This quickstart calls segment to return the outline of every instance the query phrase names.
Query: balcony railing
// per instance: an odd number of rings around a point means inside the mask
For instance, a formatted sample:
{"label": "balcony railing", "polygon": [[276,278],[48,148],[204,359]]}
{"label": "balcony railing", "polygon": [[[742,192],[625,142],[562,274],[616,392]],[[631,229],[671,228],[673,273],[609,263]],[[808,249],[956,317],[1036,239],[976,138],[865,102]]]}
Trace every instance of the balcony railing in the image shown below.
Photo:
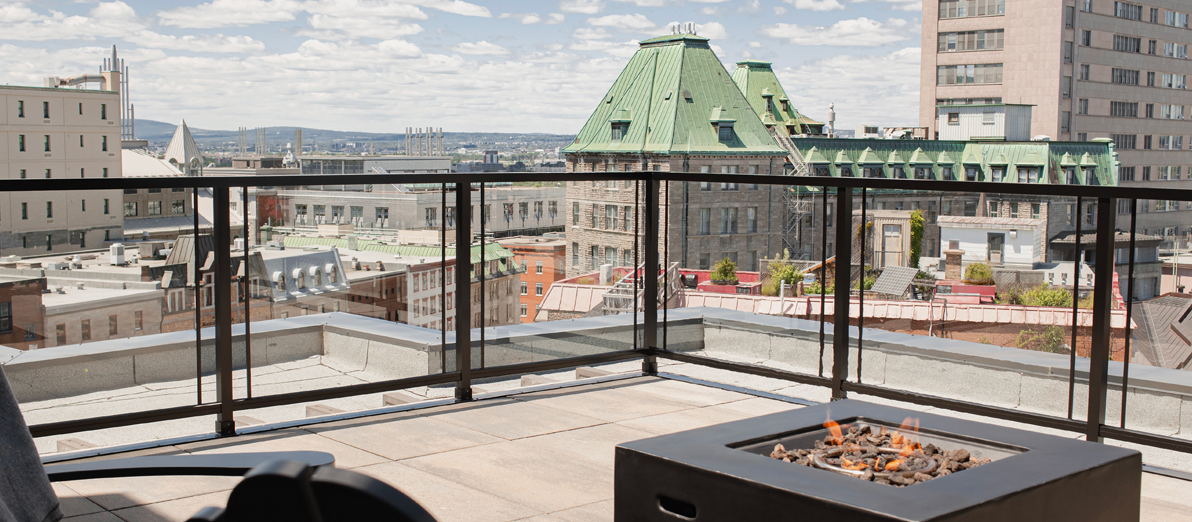
{"label": "balcony railing", "polygon": [[[876,306],[894,306],[853,290],[854,284],[819,285],[820,291],[796,299],[725,295],[716,299],[755,299],[748,311],[718,312],[700,308],[682,309],[684,287],[673,282],[672,236],[680,216],[672,211],[671,183],[758,184],[778,190],[799,186],[814,191],[823,252],[834,233],[834,259],[859,259],[858,263],[834,263],[819,279],[855,282],[872,263],[873,240],[883,234],[858,234],[853,208],[867,212],[869,190],[941,194],[1003,194],[1096,203],[1096,259],[1113,256],[1117,200],[1192,200],[1192,190],[1128,187],[667,172],[597,172],[593,173],[461,173],[448,176],[360,174],[336,176],[336,185],[439,184],[444,208],[454,203],[456,220],[472,222],[472,190],[494,182],[567,182],[577,187],[608,180],[631,183],[640,190],[628,191],[637,210],[632,234],[634,266],[659,267],[658,274],[610,282],[617,311],[638,312],[580,319],[568,324],[516,325],[474,328],[472,323],[491,324],[493,300],[503,298],[506,289],[485,297],[487,273],[472,280],[471,270],[452,269],[450,279],[400,289],[413,299],[438,298],[436,328],[393,325],[398,316],[384,316],[386,290],[303,308],[303,312],[328,315],[302,318],[280,311],[262,322],[237,307],[236,285],[210,284],[215,305],[209,328],[194,309],[195,330],[141,337],[137,342],[101,342],[10,353],[7,369],[23,402],[53,408],[64,400],[76,406],[66,417],[25,410],[36,438],[214,415],[216,435],[235,436],[238,421],[255,416],[253,411],[423,387],[450,387],[456,401],[472,400],[476,387],[498,378],[640,358],[643,372],[657,375],[659,358],[819,387],[835,400],[858,394],[947,409],[1082,434],[1092,442],[1106,439],[1192,454],[1192,440],[1127,426],[1163,400],[1188,406],[1192,385],[1153,366],[1131,380],[1131,339],[1115,340],[1115,330],[1130,332],[1134,302],[1126,292],[1123,318],[1115,303],[1114,264],[1096,263],[1090,302],[1078,294],[1069,308],[1047,309],[1047,313],[1065,317],[1072,331],[1066,354],[1046,354],[940,338],[941,326],[954,321],[957,305],[936,300],[924,310],[932,329],[924,335],[883,332]],[[4,189],[12,193],[159,188],[210,190],[215,209],[228,209],[233,190],[310,184],[309,176],[256,177],[9,180]],[[217,281],[245,283],[253,267],[246,252],[233,251],[233,238],[248,229],[230,226],[228,212],[215,212],[210,258],[190,261]],[[178,383],[189,395],[92,414],[87,400],[147,380]],[[1013,397],[980,394],[981,382],[1006,378],[1031,379],[1064,402],[1030,408],[1023,383]],[[276,375],[303,369],[311,357],[323,358],[301,377],[311,384],[266,394]],[[480,224],[476,230],[438,228],[441,253],[448,242],[468,246],[485,232]],[[475,265],[469,249],[457,248],[453,259],[443,256],[425,261],[443,269]],[[191,275],[180,295],[197,296],[208,289]],[[1132,245],[1122,281],[1131,279],[1136,261]],[[657,307],[627,302],[659,295]],[[781,216],[764,228],[781,235]],[[1010,307],[985,313],[1037,313]],[[387,322],[352,316],[381,314]],[[414,302],[401,317],[412,320]],[[1082,297],[1088,310],[1077,310]]]}

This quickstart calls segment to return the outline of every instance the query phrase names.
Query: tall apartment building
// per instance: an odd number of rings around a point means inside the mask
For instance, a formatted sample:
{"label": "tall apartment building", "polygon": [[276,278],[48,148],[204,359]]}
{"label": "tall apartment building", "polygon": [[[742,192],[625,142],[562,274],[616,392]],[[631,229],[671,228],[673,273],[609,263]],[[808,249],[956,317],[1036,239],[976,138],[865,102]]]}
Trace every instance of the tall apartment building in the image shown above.
{"label": "tall apartment building", "polygon": [[[42,178],[67,180],[80,178],[121,177],[121,109],[119,72],[103,72],[100,90],[58,88],[55,80],[52,87],[0,86],[0,179]],[[100,191],[0,192],[0,255],[27,255],[87,249],[102,248],[105,240],[123,235],[122,198],[119,190]]]}
{"label": "tall apartment building", "polygon": [[566,242],[563,238],[524,236],[516,236],[498,240],[499,244],[513,253],[517,262],[524,270],[520,283],[520,319],[522,323],[533,323],[546,293],[554,282],[566,278]]}
{"label": "tall apartment building", "polygon": [[[573,143],[564,148],[567,172],[612,172],[642,170],[782,175],[786,150],[778,145],[704,38],[691,34],[672,34],[645,40],[595,109]],[[660,199],[664,207],[666,258],[688,268],[708,268],[717,260],[730,257],[743,270],[757,270],[760,259],[780,253],[785,212],[781,187],[727,183],[671,183]],[[634,265],[635,238],[635,191],[632,182],[568,182],[567,203],[568,276],[589,273],[603,264]]]}
{"label": "tall apartment building", "polygon": [[[1192,38],[1188,23],[1192,5],[1180,0],[1148,0],[1142,3],[1105,0],[926,0],[923,11],[920,125],[928,127],[931,137],[940,130],[936,112],[942,105],[1033,104],[1031,135],[1045,135],[1057,141],[1087,141],[1096,138],[1113,138],[1120,165],[1119,182],[1124,186],[1143,184],[1174,188],[1192,188],[1192,138],[1185,122],[1192,96],[1186,89],[1187,76],[1192,70],[1187,51]],[[1139,201],[1138,232],[1185,238],[1192,233],[1192,207],[1171,201]],[[1129,228],[1128,202],[1119,203],[1118,228]]]}

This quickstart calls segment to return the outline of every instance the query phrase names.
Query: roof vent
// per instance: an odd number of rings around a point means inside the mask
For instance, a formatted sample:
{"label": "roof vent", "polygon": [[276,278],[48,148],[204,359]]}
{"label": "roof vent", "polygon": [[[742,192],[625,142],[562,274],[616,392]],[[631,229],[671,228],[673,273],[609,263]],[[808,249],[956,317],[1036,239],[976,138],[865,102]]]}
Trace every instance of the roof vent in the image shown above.
{"label": "roof vent", "polygon": [[692,100],[692,96],[690,91],[688,90],[683,90],[682,93],[683,98],[689,101]]}

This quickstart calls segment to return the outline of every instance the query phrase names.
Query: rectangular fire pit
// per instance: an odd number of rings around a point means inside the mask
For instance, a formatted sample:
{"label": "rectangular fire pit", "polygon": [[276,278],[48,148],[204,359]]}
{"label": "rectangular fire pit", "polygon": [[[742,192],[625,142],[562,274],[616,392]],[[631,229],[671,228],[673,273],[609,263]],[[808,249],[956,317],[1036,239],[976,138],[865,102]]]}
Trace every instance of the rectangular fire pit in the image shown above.
{"label": "rectangular fire pit", "polygon": [[[1142,459],[1138,451],[851,400],[847,400],[621,444],[616,447],[615,478],[615,521],[839,520],[890,521],[1135,521],[1139,520]],[[904,487],[894,487],[770,457],[776,443],[789,450],[810,448],[830,434],[824,423],[832,420],[846,430],[851,426],[876,426],[896,430],[909,418],[918,420],[917,441],[947,451],[966,449],[974,459],[991,459],[989,463]]]}

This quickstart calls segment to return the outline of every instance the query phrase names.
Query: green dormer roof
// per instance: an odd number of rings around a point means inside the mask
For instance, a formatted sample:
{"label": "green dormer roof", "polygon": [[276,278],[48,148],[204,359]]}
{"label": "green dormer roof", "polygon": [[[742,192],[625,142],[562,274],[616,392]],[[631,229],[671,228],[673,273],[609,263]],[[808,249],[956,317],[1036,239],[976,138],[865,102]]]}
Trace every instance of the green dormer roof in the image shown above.
{"label": "green dormer roof", "polygon": [[[732,74],[732,79],[758,115],[772,114],[773,120],[766,119],[767,124],[773,125],[776,131],[789,136],[788,126],[797,126],[800,130],[804,125],[813,127],[815,131],[822,132],[823,123],[805,116],[788,103],[785,111],[782,107],[781,102],[790,100],[773,71],[770,62],[755,60],[737,61],[737,67]],[[773,99],[772,111],[768,111],[767,98]],[[796,133],[802,132],[796,129]]]}
{"label": "green dormer roof", "polygon": [[852,163],[852,160],[847,157],[844,150],[841,150],[837,152],[836,158],[834,163],[841,164]]}
{"label": "green dormer roof", "polygon": [[949,165],[957,162],[945,151],[941,151],[939,155],[936,160],[936,163],[943,165]]}
{"label": "green dormer roof", "polygon": [[[636,154],[786,155],[786,151],[774,140],[703,37],[686,34],[660,36],[644,41],[579,132],[573,143],[564,148],[565,153],[574,154],[591,153]],[[612,142],[611,122],[625,122],[625,114],[632,115],[632,122],[623,126],[622,140]],[[720,142],[716,122],[733,122],[732,139]]]}
{"label": "green dormer roof", "polygon": [[871,147],[865,147],[857,161],[860,164],[883,164],[886,162],[876,154]]}
{"label": "green dormer roof", "polygon": [[1032,150],[1027,152],[1019,159],[1015,162],[1017,165],[1032,166],[1041,166],[1047,164],[1043,159],[1036,151]]}
{"label": "green dormer roof", "polygon": [[1092,158],[1090,154],[1086,152],[1083,155],[1081,159],[1080,166],[1085,167],[1095,167],[1099,166],[1097,162]]}
{"label": "green dormer roof", "polygon": [[1070,153],[1064,153],[1058,165],[1065,166],[1075,166],[1078,164]]}
{"label": "green dormer roof", "polygon": [[897,150],[890,151],[888,163],[906,163],[899,154]]}
{"label": "green dormer roof", "polygon": [[827,158],[820,152],[818,148],[812,147],[806,156],[805,161],[806,163],[823,164],[828,163]]}
{"label": "green dormer roof", "polygon": [[921,147],[915,150],[912,154],[909,160],[909,163],[914,164],[918,164],[933,163]]}
{"label": "green dormer roof", "polygon": [[1004,153],[997,154],[991,162],[990,160],[990,164],[1003,165],[1009,164],[1009,161]]}

